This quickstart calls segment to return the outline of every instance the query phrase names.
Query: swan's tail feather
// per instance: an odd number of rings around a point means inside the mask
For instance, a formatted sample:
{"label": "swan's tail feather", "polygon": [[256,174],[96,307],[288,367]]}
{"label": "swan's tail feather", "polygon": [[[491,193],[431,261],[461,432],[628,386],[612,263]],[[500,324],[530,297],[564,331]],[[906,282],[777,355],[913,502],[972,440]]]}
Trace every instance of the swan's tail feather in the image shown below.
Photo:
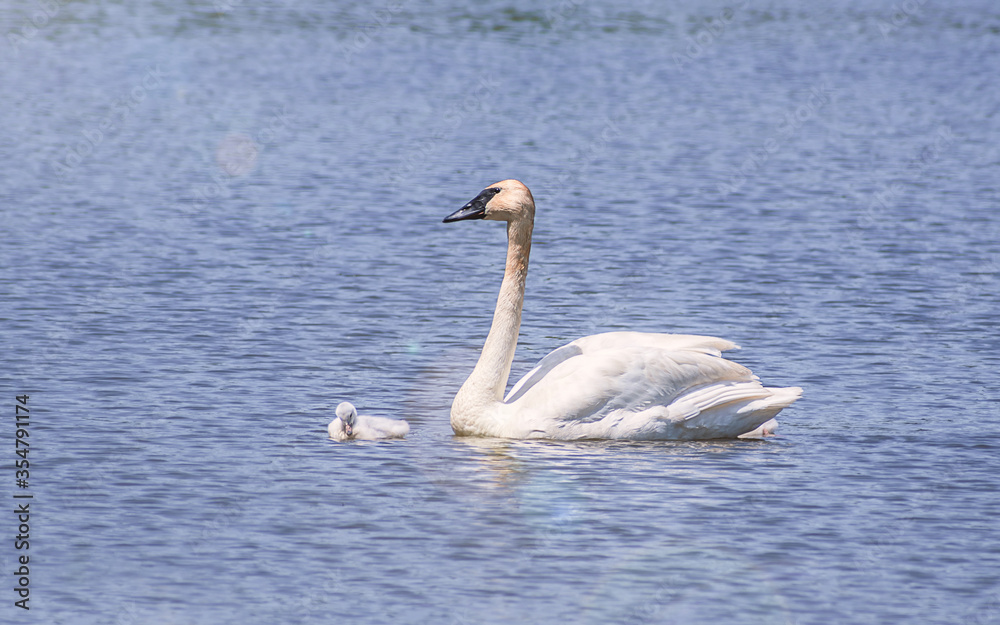
{"label": "swan's tail feather", "polygon": [[773,411],[776,414],[796,401],[802,394],[802,388],[798,387],[785,387],[781,388],[765,388],[762,390],[769,391],[770,395],[750,403],[740,409],[740,413],[745,412],[761,413]]}
{"label": "swan's tail feather", "polygon": [[772,420],[783,409],[789,406],[801,396],[803,390],[799,387],[765,388],[755,381],[743,381],[712,384],[688,391],[673,401],[669,407],[668,420],[695,434],[710,429],[726,436],[719,437],[734,438],[744,434],[753,434],[764,424]]}

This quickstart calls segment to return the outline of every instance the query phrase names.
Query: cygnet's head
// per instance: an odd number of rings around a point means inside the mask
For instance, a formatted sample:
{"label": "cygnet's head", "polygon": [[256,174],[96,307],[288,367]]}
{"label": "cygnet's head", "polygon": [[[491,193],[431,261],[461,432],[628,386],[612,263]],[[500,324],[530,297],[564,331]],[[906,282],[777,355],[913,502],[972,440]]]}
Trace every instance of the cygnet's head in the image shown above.
{"label": "cygnet's head", "polygon": [[354,434],[354,429],[357,418],[357,412],[354,406],[348,402],[341,402],[336,409],[336,419],[329,425],[330,436],[339,440],[352,438]]}
{"label": "cygnet's head", "polygon": [[489,186],[482,191],[470,202],[444,219],[445,223],[463,220],[482,219],[504,221],[515,221],[521,219],[534,219],[534,201],[529,189],[518,180],[508,179]]}

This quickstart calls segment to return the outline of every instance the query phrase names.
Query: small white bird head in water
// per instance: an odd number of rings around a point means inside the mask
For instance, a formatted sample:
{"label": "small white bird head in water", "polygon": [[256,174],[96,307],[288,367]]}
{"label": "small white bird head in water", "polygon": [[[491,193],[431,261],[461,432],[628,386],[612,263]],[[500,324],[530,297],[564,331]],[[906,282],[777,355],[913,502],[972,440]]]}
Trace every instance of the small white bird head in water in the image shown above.
{"label": "small white bird head in water", "polygon": [[357,412],[354,406],[349,402],[341,402],[336,409],[336,414],[337,418],[329,425],[329,432],[331,437],[340,440],[351,439],[354,435],[354,430],[357,419]]}

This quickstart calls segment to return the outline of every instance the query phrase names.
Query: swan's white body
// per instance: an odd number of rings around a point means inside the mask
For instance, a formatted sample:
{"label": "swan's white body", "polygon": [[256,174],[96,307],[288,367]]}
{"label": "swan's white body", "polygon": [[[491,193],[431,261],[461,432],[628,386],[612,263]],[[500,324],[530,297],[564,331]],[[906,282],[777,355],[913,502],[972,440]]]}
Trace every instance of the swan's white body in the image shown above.
{"label": "swan's white body", "polygon": [[451,423],[456,434],[513,438],[669,440],[711,439],[761,436],[772,433],[777,423],[770,420],[801,395],[801,388],[764,388],[749,369],[721,357],[721,352],[739,347],[730,341],[707,336],[614,332],[583,337],[549,353],[503,397],[517,343],[533,224],[534,203],[529,190],[517,180],[506,180],[485,189],[477,198],[448,217],[446,221],[481,218],[508,221],[508,251],[506,269],[492,325],[479,362],[452,402]]}
{"label": "swan's white body", "polygon": [[337,416],[328,426],[328,432],[330,437],[337,441],[356,440],[376,440],[390,438],[403,438],[409,433],[409,424],[405,421],[382,417],[364,416],[358,415],[354,406],[348,402],[342,402],[336,409]]}

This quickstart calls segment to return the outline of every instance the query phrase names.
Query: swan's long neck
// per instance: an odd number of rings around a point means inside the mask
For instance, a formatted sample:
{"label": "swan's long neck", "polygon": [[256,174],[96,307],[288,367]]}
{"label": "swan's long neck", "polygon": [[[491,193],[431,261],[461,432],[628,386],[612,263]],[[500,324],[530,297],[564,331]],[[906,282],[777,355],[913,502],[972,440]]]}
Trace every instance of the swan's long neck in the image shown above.
{"label": "swan's long neck", "polygon": [[516,348],[521,318],[534,219],[527,217],[519,220],[508,222],[508,247],[504,277],[499,294],[491,328],[477,365],[456,396],[452,408],[453,423],[480,415],[492,404],[502,401]]}

